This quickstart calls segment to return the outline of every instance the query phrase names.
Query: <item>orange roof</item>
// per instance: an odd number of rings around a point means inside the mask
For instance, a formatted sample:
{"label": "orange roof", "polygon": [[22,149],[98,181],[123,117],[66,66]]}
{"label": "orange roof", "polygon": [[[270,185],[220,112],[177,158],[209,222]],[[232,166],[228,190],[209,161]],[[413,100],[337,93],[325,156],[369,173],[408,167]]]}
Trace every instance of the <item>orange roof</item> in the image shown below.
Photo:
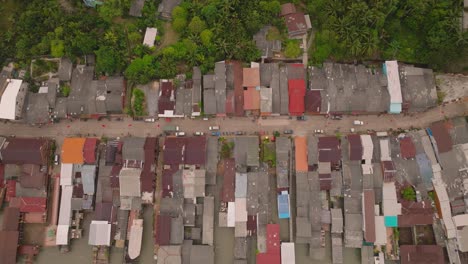
{"label": "orange roof", "polygon": [[260,86],[260,73],[259,68],[243,68],[243,87],[255,87]]}
{"label": "orange roof", "polygon": [[84,162],[83,151],[86,138],[65,138],[64,141],[62,148],[62,155],[61,160],[62,158],[62,163],[81,164],[85,163]]}
{"label": "orange roof", "polygon": [[296,171],[301,172],[306,172],[308,171],[307,150],[307,141],[305,137],[302,137],[296,136],[294,140],[295,140],[295,153],[296,167]]}
{"label": "orange roof", "polygon": [[260,91],[256,90],[256,88],[249,87],[251,88],[247,88],[247,90],[244,90],[244,110],[256,110],[260,109]]}

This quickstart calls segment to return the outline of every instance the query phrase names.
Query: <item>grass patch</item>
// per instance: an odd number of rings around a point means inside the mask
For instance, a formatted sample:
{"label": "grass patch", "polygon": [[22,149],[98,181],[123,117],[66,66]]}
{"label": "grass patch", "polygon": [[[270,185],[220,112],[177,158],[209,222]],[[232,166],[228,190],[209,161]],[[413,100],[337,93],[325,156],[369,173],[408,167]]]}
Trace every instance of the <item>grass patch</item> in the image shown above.
{"label": "grass patch", "polygon": [[274,143],[271,143],[267,140],[266,140],[262,142],[262,161],[270,163],[271,166],[276,166],[276,154],[275,147]]}
{"label": "grass patch", "polygon": [[142,116],[145,114],[144,107],[145,99],[145,95],[143,91],[137,88],[135,88],[132,93],[133,97],[133,105],[132,103],[133,108],[133,112],[135,115],[136,116]]}
{"label": "grass patch", "polygon": [[230,158],[232,157],[232,153],[234,148],[234,142],[230,141],[230,142],[225,141],[227,140],[222,140],[221,155],[221,156],[223,159]]}

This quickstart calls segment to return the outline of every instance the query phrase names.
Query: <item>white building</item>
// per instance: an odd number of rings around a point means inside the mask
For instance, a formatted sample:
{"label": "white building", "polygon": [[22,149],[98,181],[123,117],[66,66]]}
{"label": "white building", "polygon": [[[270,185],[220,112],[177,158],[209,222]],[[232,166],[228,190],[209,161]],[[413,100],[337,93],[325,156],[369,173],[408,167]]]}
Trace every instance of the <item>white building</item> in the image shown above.
{"label": "white building", "polygon": [[8,79],[4,87],[0,87],[0,119],[15,120],[20,119],[22,115],[22,112],[28,86],[22,80],[16,79]]}

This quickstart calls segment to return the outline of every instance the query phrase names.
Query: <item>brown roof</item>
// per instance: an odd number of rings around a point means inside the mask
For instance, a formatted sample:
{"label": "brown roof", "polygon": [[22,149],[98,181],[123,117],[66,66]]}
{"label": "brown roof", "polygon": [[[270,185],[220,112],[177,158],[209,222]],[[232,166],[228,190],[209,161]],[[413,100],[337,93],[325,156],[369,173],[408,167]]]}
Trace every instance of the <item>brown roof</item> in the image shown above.
{"label": "brown roof", "polygon": [[331,190],[331,186],[332,182],[331,174],[319,174],[320,191],[321,190]]}
{"label": "brown roof", "polygon": [[246,87],[255,87],[260,86],[260,73],[259,68],[243,68],[243,86]]}
{"label": "brown roof", "polygon": [[442,247],[435,245],[400,245],[400,258],[401,264],[443,264],[445,263],[444,259],[444,255]]}
{"label": "brown roof", "polygon": [[45,139],[23,138],[8,138],[5,142],[0,152],[1,152],[2,160],[4,164],[36,164],[40,165],[47,164],[48,154],[48,141]]}
{"label": "brown roof", "polygon": [[47,199],[42,197],[15,197],[10,200],[10,206],[13,207],[18,207],[20,211],[20,212],[29,213],[45,213],[46,209]]}
{"label": "brown roof", "polygon": [[224,162],[224,173],[223,186],[221,194],[221,200],[224,202],[234,202],[235,186],[235,163],[234,159],[226,159]]}
{"label": "brown roof", "polygon": [[294,4],[292,3],[286,3],[282,5],[281,6],[281,11],[280,15],[283,16],[294,13],[296,12],[296,8]]}
{"label": "brown roof", "polygon": [[316,90],[308,90],[306,91],[305,100],[305,111],[308,113],[319,114],[321,111],[321,96],[320,91]]}
{"label": "brown roof", "polygon": [[243,71],[242,64],[238,61],[231,62],[233,66],[234,89],[235,98],[234,99],[235,111],[235,115],[238,116],[244,116],[244,110],[243,106],[244,104],[243,83]]}
{"label": "brown roof", "polygon": [[184,154],[185,142],[185,138],[173,137],[166,137],[164,144],[163,156],[164,164],[174,165],[183,164],[184,162]]}
{"label": "brown roof", "polygon": [[226,96],[225,108],[226,114],[234,114],[235,112],[235,107],[234,102],[235,98],[235,94],[234,90],[228,90]]}
{"label": "brown roof", "polygon": [[307,27],[306,20],[303,13],[298,12],[300,13],[295,13],[289,14],[285,16],[286,24],[288,30],[288,34],[291,36],[297,35],[304,34],[307,32]]}
{"label": "brown roof", "polygon": [[206,137],[204,136],[198,136],[194,137],[190,137],[186,138],[185,153],[185,164],[194,165],[205,165],[206,161]]}
{"label": "brown roof", "polygon": [[337,137],[329,136],[325,137],[320,137],[318,141],[318,146],[317,144],[319,155],[319,161],[322,162],[334,162],[332,163],[338,162],[341,158],[341,152],[340,143]]}
{"label": "brown roof", "polygon": [[307,149],[307,141],[305,137],[296,136],[294,140],[295,140],[295,155],[296,167],[296,171],[303,172],[307,172],[308,170]]}
{"label": "brown roof", "polygon": [[25,188],[29,188],[40,189],[44,187],[46,179],[46,173],[45,171],[41,172],[40,169],[40,165],[26,164],[21,167],[22,171],[20,175],[20,183],[21,187]]}
{"label": "brown roof", "polygon": [[161,245],[169,245],[170,240],[171,228],[171,217],[167,215],[159,215],[158,219],[157,220],[157,225],[155,233],[155,243]]}
{"label": "brown roof", "polygon": [[430,129],[435,140],[437,144],[437,148],[439,153],[443,153],[452,150],[452,146],[453,144],[447,128],[448,123],[444,121],[438,121],[440,122],[433,123],[430,127]]}
{"label": "brown roof", "polygon": [[172,165],[170,169],[164,169],[162,175],[162,196],[165,197],[169,197],[171,192],[173,191],[173,174],[178,171],[177,167]]}
{"label": "brown roof", "polygon": [[0,263],[5,264],[16,264],[17,247],[18,245],[19,232],[17,231],[0,231]]}
{"label": "brown roof", "polygon": [[349,144],[349,152],[350,154],[349,159],[352,160],[360,160],[362,159],[363,149],[360,135],[356,135],[354,134],[352,135],[348,135],[347,137]]}
{"label": "brown roof", "polygon": [[79,164],[83,164],[84,162],[83,152],[84,146],[86,139],[84,138],[65,138],[62,147],[62,154],[61,158],[63,163]]}
{"label": "brown roof", "polygon": [[117,211],[118,210],[112,206],[114,205],[110,202],[98,202],[100,203],[96,203],[95,209],[94,220],[102,221],[106,221],[110,222],[111,221],[111,217],[113,213],[113,211]]}
{"label": "brown roof", "polygon": [[376,239],[375,228],[375,216],[374,212],[375,200],[375,195],[373,190],[364,190],[363,194],[364,196],[364,209],[363,207],[365,226],[365,230],[364,235],[365,241],[373,243]]}
{"label": "brown roof", "polygon": [[387,182],[393,181],[396,175],[396,170],[393,161],[382,161],[381,164],[384,181]]}
{"label": "brown roof", "polygon": [[416,225],[432,225],[433,223],[433,215],[431,214],[410,214],[406,215],[398,215],[398,226],[401,227],[412,227]]}
{"label": "brown roof", "polygon": [[415,158],[416,154],[416,150],[415,146],[412,141],[410,137],[405,137],[400,139],[400,147],[401,157],[405,159]]}
{"label": "brown roof", "polygon": [[248,89],[243,91],[244,95],[244,110],[256,110],[260,109],[260,91],[253,87],[249,87]]}
{"label": "brown roof", "polygon": [[90,164],[94,164],[96,161],[96,152],[99,141],[97,138],[86,138],[85,141],[83,149],[83,154],[85,163]]}
{"label": "brown roof", "polygon": [[2,230],[7,231],[17,231],[18,229],[20,213],[19,208],[13,207],[8,207],[4,209],[3,217]]}

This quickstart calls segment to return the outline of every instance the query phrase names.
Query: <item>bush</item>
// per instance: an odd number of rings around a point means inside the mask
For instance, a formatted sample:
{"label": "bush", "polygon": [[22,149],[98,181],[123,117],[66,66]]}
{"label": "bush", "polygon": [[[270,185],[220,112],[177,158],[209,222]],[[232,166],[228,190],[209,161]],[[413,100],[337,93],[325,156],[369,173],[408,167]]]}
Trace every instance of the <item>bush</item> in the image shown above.
{"label": "bush", "polygon": [[416,194],[414,189],[410,186],[403,188],[401,192],[403,199],[404,199],[408,201],[416,201]]}
{"label": "bush", "polygon": [[299,42],[295,40],[289,40],[286,45],[285,52],[284,50],[284,55],[288,58],[297,58],[301,53],[301,49],[299,46]]}
{"label": "bush", "polygon": [[225,142],[224,140],[221,150],[221,156],[223,159],[230,158],[232,155],[232,151],[234,147],[234,142]]}
{"label": "bush", "polygon": [[66,85],[65,85],[61,87],[60,91],[62,96],[64,97],[68,97],[71,91],[71,90],[70,86]]}
{"label": "bush", "polygon": [[133,95],[133,108],[135,116],[143,116],[144,114],[144,107],[145,95],[143,91],[139,89],[135,88],[132,93]]}

